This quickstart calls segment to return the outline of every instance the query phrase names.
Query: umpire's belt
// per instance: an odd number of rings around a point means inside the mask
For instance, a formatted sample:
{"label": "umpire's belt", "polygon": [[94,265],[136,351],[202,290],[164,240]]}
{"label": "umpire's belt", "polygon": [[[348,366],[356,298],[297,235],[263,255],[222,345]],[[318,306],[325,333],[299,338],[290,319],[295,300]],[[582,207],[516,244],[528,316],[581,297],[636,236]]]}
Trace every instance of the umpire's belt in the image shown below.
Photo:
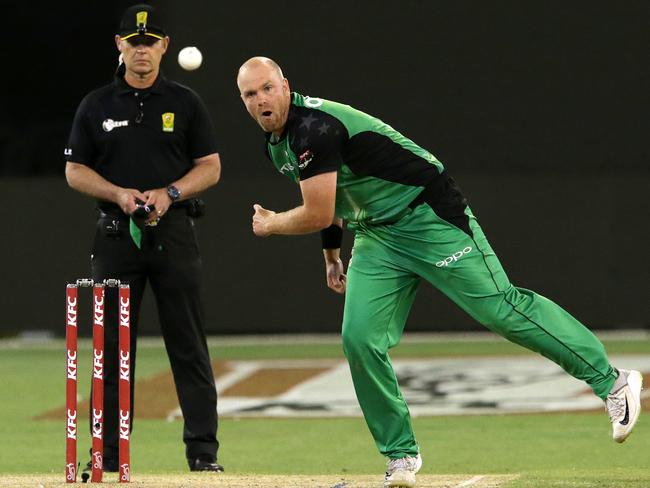
{"label": "umpire's belt", "polygon": [[[128,221],[130,218],[130,216],[124,213],[115,205],[115,209],[102,206],[97,208],[98,214],[98,218],[103,219],[107,218],[110,219],[124,221]],[[164,217],[166,218],[173,217],[175,218],[185,216],[187,215],[187,208],[184,206],[171,206],[168,210]]]}

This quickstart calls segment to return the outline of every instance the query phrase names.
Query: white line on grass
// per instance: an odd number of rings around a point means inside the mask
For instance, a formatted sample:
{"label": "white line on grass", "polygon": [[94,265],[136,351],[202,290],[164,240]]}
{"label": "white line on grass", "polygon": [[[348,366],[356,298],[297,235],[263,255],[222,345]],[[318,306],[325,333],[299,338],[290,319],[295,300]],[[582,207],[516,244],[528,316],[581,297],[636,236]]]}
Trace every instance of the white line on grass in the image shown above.
{"label": "white line on grass", "polygon": [[[338,333],[330,334],[285,334],[209,336],[207,340],[209,346],[238,346],[266,344],[339,344],[341,340]],[[472,331],[458,333],[448,332],[406,332],[400,343],[459,342],[506,342],[506,340],[491,332]],[[65,339],[61,337],[51,338],[51,331],[35,331],[9,338],[0,338],[0,351],[16,349],[62,349],[65,345]],[[600,339],[609,340],[644,340],[650,338],[650,332],[644,329],[634,329],[622,330],[606,330],[594,331]],[[154,347],[162,347],[163,343],[159,335],[139,337],[137,344],[143,348]],[[80,344],[90,344],[90,338],[80,338]]]}
{"label": "white line on grass", "polygon": [[475,476],[455,486],[457,487],[454,488],[461,488],[468,487],[473,485],[484,478],[486,476],[482,475],[479,475],[481,476]]}

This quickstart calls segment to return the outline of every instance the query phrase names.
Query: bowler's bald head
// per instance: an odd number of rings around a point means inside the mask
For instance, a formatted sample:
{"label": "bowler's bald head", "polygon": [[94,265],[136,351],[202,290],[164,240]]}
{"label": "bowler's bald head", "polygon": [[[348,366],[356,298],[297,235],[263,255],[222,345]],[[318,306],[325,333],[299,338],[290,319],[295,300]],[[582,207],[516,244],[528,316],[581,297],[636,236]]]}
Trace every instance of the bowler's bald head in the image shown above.
{"label": "bowler's bald head", "polygon": [[267,57],[257,56],[249,59],[242,64],[238,71],[237,82],[239,87],[242,76],[245,76],[249,70],[266,69],[281,80],[283,80],[284,76],[281,68],[275,61]]}

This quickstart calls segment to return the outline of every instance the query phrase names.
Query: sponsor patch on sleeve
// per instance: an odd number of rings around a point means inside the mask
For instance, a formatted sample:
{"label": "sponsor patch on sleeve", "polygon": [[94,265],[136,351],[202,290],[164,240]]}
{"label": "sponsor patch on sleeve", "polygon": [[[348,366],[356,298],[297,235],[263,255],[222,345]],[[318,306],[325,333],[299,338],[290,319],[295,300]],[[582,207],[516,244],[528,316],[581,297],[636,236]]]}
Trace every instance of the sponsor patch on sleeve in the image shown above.
{"label": "sponsor patch on sleeve", "polygon": [[299,161],[298,166],[301,170],[302,169],[306,168],[311,161],[312,161],[314,156],[311,150],[308,150],[304,152],[299,156]]}

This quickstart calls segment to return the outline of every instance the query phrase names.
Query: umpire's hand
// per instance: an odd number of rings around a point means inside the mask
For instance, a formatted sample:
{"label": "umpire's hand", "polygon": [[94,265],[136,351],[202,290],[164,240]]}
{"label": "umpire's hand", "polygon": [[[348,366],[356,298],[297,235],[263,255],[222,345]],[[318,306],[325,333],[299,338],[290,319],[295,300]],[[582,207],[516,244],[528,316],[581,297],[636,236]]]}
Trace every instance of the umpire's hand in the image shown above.
{"label": "umpire's hand", "polygon": [[117,192],[116,202],[120,207],[125,214],[130,215],[137,209],[138,203],[146,200],[146,196],[137,189],[127,188],[122,188]]}
{"label": "umpire's hand", "polygon": [[157,189],[144,191],[145,201],[145,205],[155,207],[156,211],[151,213],[146,222],[152,221],[162,217],[173,203],[168,193],[166,188],[161,188]]}

